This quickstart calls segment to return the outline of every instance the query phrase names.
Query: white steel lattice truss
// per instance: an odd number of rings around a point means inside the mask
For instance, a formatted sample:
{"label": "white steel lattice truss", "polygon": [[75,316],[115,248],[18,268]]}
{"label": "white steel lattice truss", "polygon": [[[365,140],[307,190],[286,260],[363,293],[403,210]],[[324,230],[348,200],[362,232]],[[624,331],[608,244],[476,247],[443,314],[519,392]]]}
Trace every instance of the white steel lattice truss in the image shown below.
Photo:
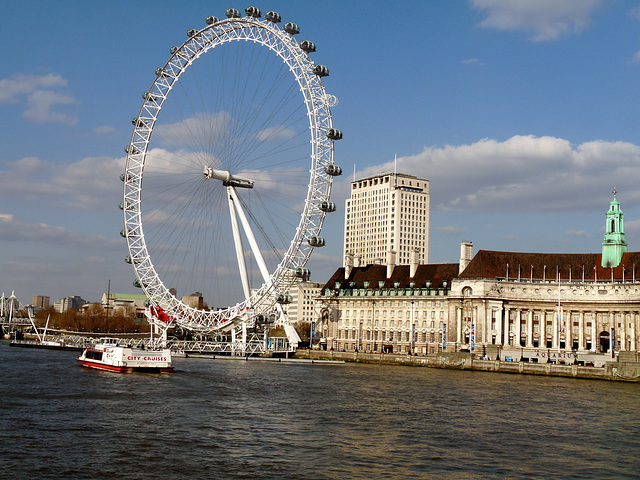
{"label": "white steel lattice truss", "polygon": [[[251,321],[253,310],[260,307],[260,311],[275,310],[278,295],[286,294],[295,278],[295,272],[305,265],[313,249],[307,240],[320,233],[325,213],[319,206],[329,200],[332,178],[326,168],[333,165],[333,141],[325,134],[332,126],[330,107],[336,103],[335,97],[326,94],[320,78],[313,71],[314,63],[290,35],[271,22],[250,17],[220,20],[195,33],[179,47],[172,48],[172,55],[162,69],[156,72],[157,77],[145,98],[139,114],[134,123],[134,129],[128,149],[124,177],[123,211],[125,228],[123,234],[127,241],[130,259],[140,285],[149,299],[151,306],[160,307],[170,320],[192,331],[207,332],[232,329],[235,323]],[[306,106],[311,140],[311,163],[309,182],[302,215],[293,239],[277,267],[261,287],[243,301],[223,310],[212,311],[190,307],[175,297],[164,284],[155,269],[148,250],[143,229],[141,197],[146,154],[154,127],[164,103],[178,78],[199,58],[210,50],[227,42],[255,42],[274,52],[288,67],[299,86]]]}

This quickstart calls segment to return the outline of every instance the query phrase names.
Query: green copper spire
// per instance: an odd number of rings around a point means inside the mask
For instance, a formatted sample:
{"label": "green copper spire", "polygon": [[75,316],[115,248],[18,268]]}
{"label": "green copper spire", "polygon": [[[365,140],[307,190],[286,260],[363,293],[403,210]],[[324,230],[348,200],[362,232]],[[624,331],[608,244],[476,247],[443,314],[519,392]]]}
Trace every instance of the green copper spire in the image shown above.
{"label": "green copper spire", "polygon": [[620,204],[616,199],[616,188],[613,189],[614,199],[610,202],[610,207],[606,215],[606,222],[605,235],[602,250],[602,267],[608,268],[611,267],[617,267],[620,263],[623,255],[627,250],[627,243],[625,239],[623,220],[624,215],[620,208]]}

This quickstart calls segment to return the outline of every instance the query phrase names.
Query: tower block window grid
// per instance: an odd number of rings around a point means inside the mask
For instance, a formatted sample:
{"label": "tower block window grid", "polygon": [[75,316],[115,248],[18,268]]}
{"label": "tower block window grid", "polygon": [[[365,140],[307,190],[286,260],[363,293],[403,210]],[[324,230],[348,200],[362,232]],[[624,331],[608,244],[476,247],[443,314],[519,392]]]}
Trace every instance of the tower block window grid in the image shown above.
{"label": "tower block window grid", "polygon": [[428,264],[429,226],[429,210],[430,206],[429,181],[411,175],[388,173],[356,180],[351,183],[351,195],[345,202],[344,257],[349,253],[359,260],[360,265],[383,263],[389,250],[397,251],[397,262],[408,264],[410,253],[413,249],[418,249],[418,262]]}

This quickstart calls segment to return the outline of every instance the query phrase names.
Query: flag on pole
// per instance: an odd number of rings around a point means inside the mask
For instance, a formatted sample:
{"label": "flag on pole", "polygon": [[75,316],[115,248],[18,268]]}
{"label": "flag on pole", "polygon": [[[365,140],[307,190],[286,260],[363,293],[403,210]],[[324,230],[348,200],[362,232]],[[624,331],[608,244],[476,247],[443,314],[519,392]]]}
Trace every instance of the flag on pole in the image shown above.
{"label": "flag on pole", "polygon": [[475,325],[473,324],[471,324],[471,342],[470,347],[471,351],[474,351],[475,345]]}
{"label": "flag on pole", "polygon": [[447,328],[447,324],[443,323],[442,338],[442,348],[444,352],[446,349]]}

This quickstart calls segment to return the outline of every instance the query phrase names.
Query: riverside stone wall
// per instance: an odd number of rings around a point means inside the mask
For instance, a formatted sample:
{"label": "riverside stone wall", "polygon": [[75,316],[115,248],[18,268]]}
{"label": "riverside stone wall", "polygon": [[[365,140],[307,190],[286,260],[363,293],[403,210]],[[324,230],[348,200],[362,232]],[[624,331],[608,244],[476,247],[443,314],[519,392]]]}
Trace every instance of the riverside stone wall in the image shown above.
{"label": "riverside stone wall", "polygon": [[323,360],[343,360],[347,362],[393,365],[420,366],[436,368],[470,370],[503,373],[556,376],[576,378],[634,382],[640,382],[640,362],[634,361],[615,361],[607,362],[604,367],[589,367],[578,365],[560,365],[548,363],[509,362],[497,360],[484,360],[476,358],[473,354],[464,352],[450,353],[441,353],[425,356],[414,356],[391,354],[305,350],[300,350],[295,354],[295,358],[307,358]]}

